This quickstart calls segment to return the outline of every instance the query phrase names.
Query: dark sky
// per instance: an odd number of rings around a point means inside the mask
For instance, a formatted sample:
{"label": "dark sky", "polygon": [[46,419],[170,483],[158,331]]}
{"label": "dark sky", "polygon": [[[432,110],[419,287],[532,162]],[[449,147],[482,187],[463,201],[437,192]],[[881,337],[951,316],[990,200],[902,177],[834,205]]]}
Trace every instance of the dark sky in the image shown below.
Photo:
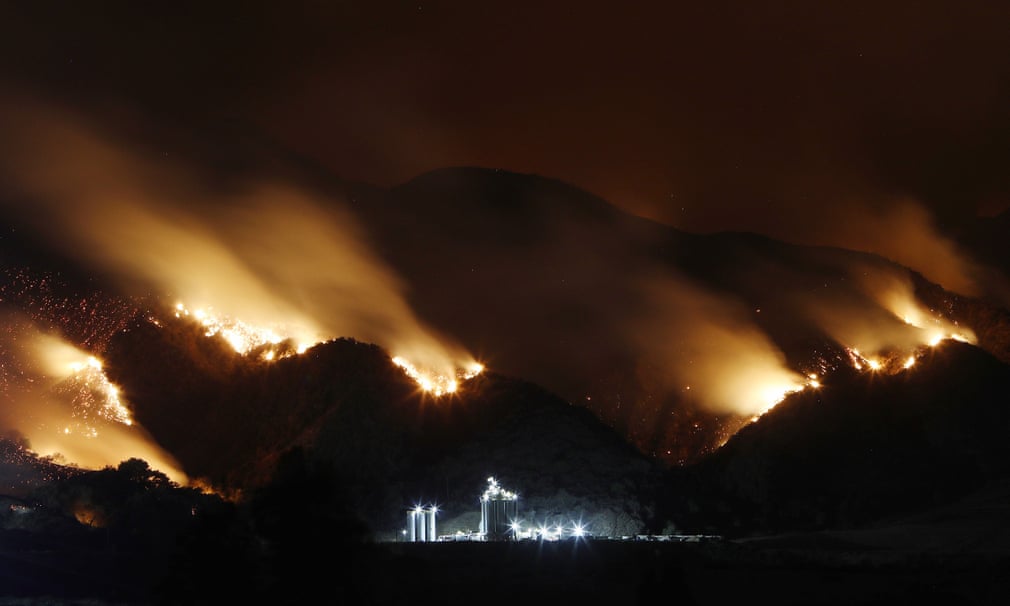
{"label": "dark sky", "polygon": [[0,67],[4,85],[30,89],[56,100],[163,123],[246,123],[345,178],[392,186],[429,169],[452,165],[481,165],[541,174],[571,182],[629,210],[694,232],[744,228],[795,241],[857,242],[856,227],[835,231],[843,222],[880,219],[886,231],[890,209],[911,203],[927,208],[942,223],[978,213],[992,214],[1010,206],[1010,2],[867,2],[429,2],[409,2],[6,2],[0,5]]}

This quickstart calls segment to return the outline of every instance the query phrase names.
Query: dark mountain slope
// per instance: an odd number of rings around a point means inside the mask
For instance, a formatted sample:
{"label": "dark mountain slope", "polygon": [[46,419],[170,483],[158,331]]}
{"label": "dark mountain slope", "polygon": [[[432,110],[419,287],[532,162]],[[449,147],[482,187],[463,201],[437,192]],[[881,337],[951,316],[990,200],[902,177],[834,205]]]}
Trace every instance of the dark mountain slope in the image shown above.
{"label": "dark mountain slope", "polygon": [[945,342],[917,364],[914,371],[891,375],[853,374],[847,380],[828,383],[820,390],[795,395],[734,436],[724,447],[688,469],[673,471],[671,490],[688,496],[673,497],[683,521],[690,525],[689,500],[711,498],[706,507],[710,513],[722,508],[726,527],[745,533],[790,530],[852,527],[949,503],[1010,475],[1010,444],[1004,439],[1010,427],[1010,367],[980,349],[955,342]]}
{"label": "dark mountain slope", "polygon": [[[705,340],[695,334],[711,326],[763,334],[795,371],[820,371],[846,364],[844,333],[908,335],[913,330],[884,303],[892,289],[913,305],[919,292],[919,306],[944,319],[976,330],[984,348],[1010,362],[1010,335],[996,318],[1005,312],[990,302],[959,297],[960,305],[951,305],[953,295],[901,266],[877,256],[841,249],[798,246],[747,233],[691,234],[626,214],[587,192],[544,177],[477,168],[435,170],[389,191],[351,186],[338,189],[370,232],[373,245],[407,282],[411,304],[425,320],[454,337],[500,372],[527,378],[590,410],[618,429],[644,452],[675,464],[690,461],[713,449],[750,417],[708,411],[683,394],[683,367],[691,363],[686,352]],[[727,350],[728,369],[736,354]]]}
{"label": "dark mountain slope", "polygon": [[[601,525],[620,517],[627,533],[644,526],[656,467],[585,409],[574,407],[534,385],[495,374],[482,375],[464,383],[454,395],[436,399],[419,391],[381,348],[347,339],[325,342],[300,355],[268,363],[234,354],[221,339],[205,337],[197,327],[178,320],[158,326],[146,321],[114,337],[106,354],[110,374],[133,405],[136,419],[176,456],[188,474],[204,477],[226,490],[245,491],[267,483],[280,455],[293,448],[304,448],[312,458],[330,463],[355,501],[355,510],[379,532],[399,528],[405,509],[418,501],[435,502],[453,515],[472,510],[488,476],[493,474],[527,498],[551,496],[562,489],[577,497],[580,511],[612,514]],[[614,485],[622,487],[619,496],[610,491]]]}

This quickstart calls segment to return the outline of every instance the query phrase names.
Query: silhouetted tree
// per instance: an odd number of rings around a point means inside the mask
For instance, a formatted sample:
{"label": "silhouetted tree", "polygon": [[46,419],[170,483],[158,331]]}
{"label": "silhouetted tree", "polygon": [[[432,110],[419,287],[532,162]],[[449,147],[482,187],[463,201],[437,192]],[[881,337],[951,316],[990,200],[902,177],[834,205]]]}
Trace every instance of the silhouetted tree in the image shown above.
{"label": "silhouetted tree", "polygon": [[330,465],[312,459],[301,447],[287,451],[280,459],[273,481],[254,493],[249,504],[256,531],[265,543],[265,559],[271,593],[280,601],[297,602],[311,601],[322,592],[334,598],[342,595],[350,599],[360,595],[363,588],[356,570],[367,565],[366,542],[369,536],[368,528],[347,508],[348,499]]}
{"label": "silhouetted tree", "polygon": [[201,509],[194,517],[193,523],[180,534],[164,575],[155,588],[156,602],[167,605],[182,604],[190,605],[235,603],[246,604],[259,603],[265,585],[259,543],[250,522],[237,505],[223,500]]}

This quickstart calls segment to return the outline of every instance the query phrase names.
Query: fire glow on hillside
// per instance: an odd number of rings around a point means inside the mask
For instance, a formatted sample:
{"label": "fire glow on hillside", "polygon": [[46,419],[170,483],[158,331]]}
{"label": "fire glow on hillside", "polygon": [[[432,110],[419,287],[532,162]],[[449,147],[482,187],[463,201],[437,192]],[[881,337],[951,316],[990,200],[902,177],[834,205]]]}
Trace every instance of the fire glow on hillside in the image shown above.
{"label": "fire glow on hillside", "polygon": [[[242,320],[218,314],[211,307],[190,309],[182,302],[175,304],[174,317],[181,319],[188,319],[197,323],[205,329],[204,335],[208,337],[221,336],[240,356],[254,355],[266,363],[301,354],[320,342],[291,344],[293,340],[291,336],[283,334],[283,327],[271,328],[255,326]],[[439,397],[457,392],[459,382],[474,378],[484,370],[483,365],[473,360],[462,367],[457,367],[454,373],[432,371],[419,367],[402,356],[394,355],[390,360],[416,383],[422,392]]]}
{"label": "fire glow on hillside", "polygon": [[880,348],[871,353],[863,352],[859,347],[845,347],[853,368],[860,371],[883,372],[893,373],[911,369],[919,358],[930,348],[935,347],[945,340],[952,340],[973,344],[978,342],[974,332],[931,312],[925,310],[917,304],[910,293],[897,293],[891,292],[882,302],[905,326],[913,328],[912,335],[905,339],[912,341],[905,347]]}
{"label": "fire glow on hillside", "polygon": [[[974,332],[923,308],[916,301],[906,284],[900,288],[890,288],[877,297],[883,307],[901,321],[898,330],[888,336],[885,331],[872,337],[878,342],[884,333],[884,339],[892,341],[888,345],[878,346],[871,352],[867,352],[856,346],[842,346],[852,368],[857,371],[892,374],[911,370],[926,352],[946,340],[953,340],[973,344],[978,342]],[[756,420],[787,398],[790,394],[797,393],[809,388],[821,388],[820,374],[808,373],[806,383],[762,388],[761,399],[767,405],[751,418]],[[821,367],[820,372],[830,372],[830,368]],[[909,327],[912,331],[900,330],[900,326]]]}
{"label": "fire glow on hillside", "polygon": [[2,376],[0,395],[4,405],[0,410],[0,427],[10,427],[26,439],[31,451],[43,456],[54,456],[75,466],[94,469],[116,464],[130,457],[142,458],[164,472],[174,481],[185,482],[186,477],[171,456],[163,451],[134,420],[128,403],[117,385],[110,380],[99,354],[81,348],[50,330],[44,330],[29,320],[12,315],[5,318],[6,330],[0,343],[0,369]]}
{"label": "fire glow on hillside", "polygon": [[432,394],[437,397],[457,392],[460,380],[470,380],[482,372],[485,368],[480,363],[474,362],[464,369],[457,369],[456,376],[422,371],[409,361],[399,356],[393,356],[392,362],[403,370],[411,379],[415,381],[423,392]]}
{"label": "fire glow on hillside", "polygon": [[255,351],[265,362],[303,353],[309,348],[318,343],[299,343],[287,348],[281,346],[285,343],[291,341],[291,337],[281,335],[274,329],[255,326],[237,319],[215,313],[212,308],[198,308],[191,311],[181,302],[175,305],[175,318],[191,318],[206,329],[205,336],[211,337],[219,334],[238,354],[245,355]]}
{"label": "fire glow on hillside", "polygon": [[[98,413],[101,417],[130,426],[134,423],[129,412],[121,399],[118,387],[110,382],[104,371],[102,362],[93,356],[89,356],[85,362],[73,362],[70,367],[73,379],[82,384],[81,394],[99,394],[94,403]],[[91,409],[90,402],[84,406]]]}
{"label": "fire glow on hillside", "polygon": [[[11,127],[10,137],[33,149],[46,150],[46,175],[34,156],[21,154],[0,161],[0,171],[44,211],[24,218],[57,245],[120,281],[127,291],[143,284],[182,300],[171,313],[198,322],[208,336],[221,336],[236,352],[269,362],[296,355],[327,339],[346,337],[374,343],[413,363],[420,386],[433,385],[431,392],[446,391],[450,385],[438,376],[456,377],[456,368],[470,369],[473,359],[450,338],[425,325],[406,301],[404,282],[371,247],[368,234],[342,199],[285,179],[238,178],[226,188],[208,187],[201,168],[139,153],[73,111],[42,106],[24,112],[23,118],[40,129]],[[52,222],[36,222],[41,215],[54,218]]]}
{"label": "fire glow on hillside", "polygon": [[94,423],[96,419],[132,426],[133,422],[130,411],[121,398],[119,390],[106,376],[102,361],[95,356],[54,337],[45,335],[39,337],[36,346],[43,371],[56,381],[55,391],[70,396],[72,405],[71,414],[72,424],[65,425],[61,431],[65,434],[76,432],[88,437],[96,437],[100,434]]}
{"label": "fire glow on hillside", "polygon": [[[354,204],[308,185],[283,179],[236,178],[224,187],[209,187],[202,172],[187,164],[148,156],[68,111],[22,110],[25,119],[10,121],[11,156],[0,163],[0,175],[10,179],[42,212],[27,213],[24,221],[56,247],[111,276],[128,292],[171,293],[181,301],[159,311],[194,324],[207,338],[219,338],[241,356],[268,364],[305,353],[314,345],[339,336],[380,345],[422,393],[438,397],[453,393],[483,369],[457,341],[452,321],[435,326],[411,306],[410,284],[373,246],[375,235],[356,217]],[[660,439],[675,442],[690,434],[714,431],[679,420],[669,408],[690,406],[743,421],[765,414],[791,394],[819,387],[841,365],[871,372],[911,370],[924,348],[950,338],[974,342],[974,335],[919,305],[906,271],[876,262],[824,261],[824,289],[798,288],[791,280],[807,271],[781,271],[784,280],[754,286],[757,302],[657,264],[633,272],[572,254],[564,237],[551,255],[563,269],[573,257],[590,294],[609,272],[622,272],[611,297],[577,297],[549,310],[543,317],[578,318],[572,335],[558,334],[558,351],[551,351],[544,340],[516,340],[519,359],[549,352],[539,363],[548,381],[556,360],[562,383],[575,380],[565,374],[577,368],[585,385],[595,378],[578,366],[580,358],[609,352],[623,365],[626,356],[636,375],[626,377],[644,397],[622,405],[620,387],[602,412],[623,422],[634,417],[635,430],[653,440],[667,423],[674,428]],[[832,344],[834,358],[823,364],[790,364],[782,347],[789,342],[749,313],[753,302],[758,310],[775,306],[784,324],[793,321]],[[51,310],[41,316],[65,316],[78,306],[56,306],[49,297],[19,298]],[[73,342],[101,356],[100,339],[82,329]],[[555,281],[529,280],[552,285],[531,293],[528,301],[555,300]],[[466,339],[505,349],[509,334]],[[99,334],[104,338],[125,326],[115,317]],[[538,336],[535,317],[515,328]],[[92,390],[113,402],[118,395],[111,386]],[[495,363],[510,373],[518,364],[503,357]],[[584,332],[584,347],[574,346],[568,337]],[[85,358],[80,373],[100,372],[100,361],[94,369]],[[37,157],[18,151],[30,143]]]}

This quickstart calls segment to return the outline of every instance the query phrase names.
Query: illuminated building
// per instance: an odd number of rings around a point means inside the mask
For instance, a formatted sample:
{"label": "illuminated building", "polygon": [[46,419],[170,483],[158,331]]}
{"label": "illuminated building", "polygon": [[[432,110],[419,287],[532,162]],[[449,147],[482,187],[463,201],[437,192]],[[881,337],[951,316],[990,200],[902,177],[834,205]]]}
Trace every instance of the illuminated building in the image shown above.
{"label": "illuminated building", "polygon": [[488,487],[480,497],[481,511],[480,533],[485,541],[498,541],[514,539],[518,522],[518,494],[501,488],[493,476],[488,481]]}
{"label": "illuminated building", "polygon": [[426,507],[422,507],[419,505],[407,511],[407,528],[405,536],[408,542],[432,542],[437,541],[436,525],[435,518],[438,511],[438,507],[433,505]]}

